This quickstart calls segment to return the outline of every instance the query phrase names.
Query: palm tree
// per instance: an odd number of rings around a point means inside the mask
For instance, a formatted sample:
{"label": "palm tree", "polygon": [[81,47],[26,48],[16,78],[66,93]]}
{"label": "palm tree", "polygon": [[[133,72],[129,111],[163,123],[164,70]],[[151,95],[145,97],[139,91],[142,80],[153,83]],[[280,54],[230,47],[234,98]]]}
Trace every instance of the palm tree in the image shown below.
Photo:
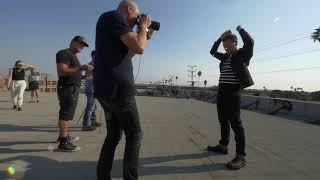
{"label": "palm tree", "polygon": [[200,85],[200,78],[202,74],[202,72],[200,70],[198,73],[199,78],[198,85],[198,89]]}
{"label": "palm tree", "polygon": [[171,78],[170,80],[169,78],[168,82],[169,84],[170,82],[172,87],[172,82],[173,83]]}
{"label": "palm tree", "polygon": [[315,42],[318,40],[320,43],[320,27],[314,30],[316,31],[313,33],[312,33],[311,37],[314,41]]}
{"label": "palm tree", "polygon": [[176,78],[176,86],[178,86],[178,76],[174,77]]}

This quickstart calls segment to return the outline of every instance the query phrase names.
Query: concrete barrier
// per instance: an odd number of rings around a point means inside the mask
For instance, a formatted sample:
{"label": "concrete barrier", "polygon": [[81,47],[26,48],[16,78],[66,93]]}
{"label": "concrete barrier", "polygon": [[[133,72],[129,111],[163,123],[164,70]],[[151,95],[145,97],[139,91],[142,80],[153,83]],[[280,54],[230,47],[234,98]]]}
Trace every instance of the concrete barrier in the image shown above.
{"label": "concrete barrier", "polygon": [[[285,115],[286,117],[299,118],[310,122],[320,124],[320,103],[315,102],[301,101],[289,99],[278,98],[274,98],[259,96],[254,96],[242,95],[241,107],[244,109],[272,115]],[[180,89],[178,95],[170,95],[170,97],[173,96],[177,98],[191,98],[212,103],[216,103],[216,98],[217,92],[215,91],[186,90]],[[151,93],[144,92],[139,95],[151,95]],[[159,93],[154,93],[155,96],[159,95]]]}
{"label": "concrete barrier", "polygon": [[[301,101],[289,99],[277,98],[264,97],[254,96],[248,96],[244,95],[243,97],[242,95],[242,106],[245,109],[252,110],[264,113],[273,115],[277,115],[277,114],[290,116],[295,117],[300,117],[308,121],[313,122],[320,122],[320,103],[315,102]],[[244,107],[247,103],[248,104],[253,102],[257,102],[257,108],[251,109],[254,107]]]}

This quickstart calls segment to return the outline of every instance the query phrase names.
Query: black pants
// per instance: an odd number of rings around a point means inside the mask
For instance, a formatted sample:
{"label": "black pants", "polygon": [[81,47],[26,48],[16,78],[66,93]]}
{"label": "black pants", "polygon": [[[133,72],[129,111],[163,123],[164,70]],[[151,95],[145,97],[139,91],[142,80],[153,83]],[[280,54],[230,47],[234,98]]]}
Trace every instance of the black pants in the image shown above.
{"label": "black pants", "polygon": [[217,104],[218,116],[221,128],[221,137],[220,144],[227,146],[229,144],[230,132],[230,124],[235,134],[236,147],[236,151],[237,155],[246,155],[245,150],[245,134],[244,130],[240,116],[240,102],[241,104],[240,88],[236,86],[231,85],[227,85],[221,86],[220,84],[217,99]]}
{"label": "black pants", "polygon": [[106,116],[107,132],[107,136],[103,145],[98,163],[97,170],[97,174],[98,180],[111,180],[111,173],[116,147],[121,139],[123,130],[126,137],[126,141],[124,157],[123,162],[123,176],[124,180],[138,180],[138,161],[140,148],[141,144],[142,134],[138,112],[135,99],[134,97],[125,98],[121,99],[113,99],[101,98],[97,98],[101,104],[104,110]]}

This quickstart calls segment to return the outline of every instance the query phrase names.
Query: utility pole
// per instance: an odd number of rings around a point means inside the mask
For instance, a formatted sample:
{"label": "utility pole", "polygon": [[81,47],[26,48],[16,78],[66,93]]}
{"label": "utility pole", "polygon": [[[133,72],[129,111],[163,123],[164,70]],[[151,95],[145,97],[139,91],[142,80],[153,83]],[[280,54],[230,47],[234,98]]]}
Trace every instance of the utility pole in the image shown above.
{"label": "utility pole", "polygon": [[188,76],[191,77],[191,81],[186,81],[191,83],[191,87],[194,87],[194,82],[195,84],[194,77],[195,77],[197,76],[193,74],[197,71],[195,70],[194,69],[198,66],[193,65],[195,66],[192,66],[188,65],[189,68],[188,72],[189,72],[192,74]]}

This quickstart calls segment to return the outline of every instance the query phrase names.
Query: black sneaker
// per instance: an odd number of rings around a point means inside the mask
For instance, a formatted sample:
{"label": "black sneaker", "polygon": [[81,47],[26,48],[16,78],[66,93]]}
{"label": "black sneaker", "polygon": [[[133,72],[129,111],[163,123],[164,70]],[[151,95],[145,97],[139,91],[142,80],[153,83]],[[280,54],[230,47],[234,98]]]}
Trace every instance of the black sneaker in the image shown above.
{"label": "black sneaker", "polygon": [[236,156],[233,160],[226,164],[227,167],[232,170],[237,170],[245,166],[246,166],[246,162],[245,157]]}
{"label": "black sneaker", "polygon": [[228,148],[224,146],[219,144],[220,145],[212,146],[208,146],[207,149],[209,151],[222,154],[228,154]]}
{"label": "black sneaker", "polygon": [[84,126],[83,128],[82,126],[82,131],[92,131],[96,130],[96,127],[90,126]]}
{"label": "black sneaker", "polygon": [[62,143],[61,141],[60,144],[58,146],[57,151],[62,152],[73,152],[80,151],[81,148],[74,145],[70,142]]}
{"label": "black sneaker", "polygon": [[[67,141],[70,142],[75,142],[80,140],[79,137],[75,136],[75,137],[68,135],[67,137]],[[57,140],[57,142],[61,142],[59,141],[61,140],[60,135]]]}
{"label": "black sneaker", "polygon": [[101,123],[95,122],[97,123],[95,123],[91,126],[96,127],[102,127],[104,125]]}
{"label": "black sneaker", "polygon": [[17,106],[15,104],[12,109],[17,109]]}
{"label": "black sneaker", "polygon": [[20,107],[18,107],[17,111],[22,111],[22,108]]}

